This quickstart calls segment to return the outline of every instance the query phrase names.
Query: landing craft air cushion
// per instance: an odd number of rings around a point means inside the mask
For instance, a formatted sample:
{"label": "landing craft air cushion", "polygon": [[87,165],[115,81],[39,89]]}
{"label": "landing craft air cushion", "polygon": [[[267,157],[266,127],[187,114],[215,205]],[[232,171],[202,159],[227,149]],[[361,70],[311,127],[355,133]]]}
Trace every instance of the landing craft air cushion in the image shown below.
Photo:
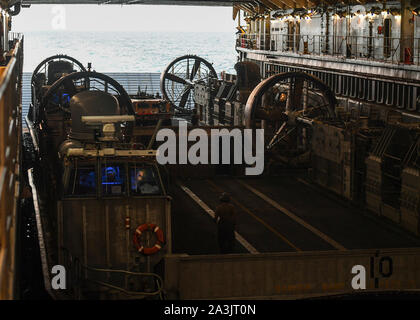
{"label": "landing craft air cushion", "polygon": [[[157,152],[143,148],[143,144],[133,138],[133,129],[136,124],[136,113],[130,97],[121,85],[111,78],[101,73],[86,71],[76,59],[64,57],[80,67],[81,71],[75,73],[68,61],[58,63],[50,62],[45,65],[47,77],[46,86],[40,66],[33,77],[33,102],[28,118],[29,125],[34,142],[39,148],[30,176],[35,198],[40,240],[45,246],[41,255],[43,260],[45,285],[52,296],[60,295],[75,298],[103,298],[158,297],[162,295],[162,281],[158,266],[164,254],[171,252],[170,225],[170,201],[155,158]],[[63,293],[52,290],[50,270],[55,265],[62,265],[66,268],[68,288]]]}

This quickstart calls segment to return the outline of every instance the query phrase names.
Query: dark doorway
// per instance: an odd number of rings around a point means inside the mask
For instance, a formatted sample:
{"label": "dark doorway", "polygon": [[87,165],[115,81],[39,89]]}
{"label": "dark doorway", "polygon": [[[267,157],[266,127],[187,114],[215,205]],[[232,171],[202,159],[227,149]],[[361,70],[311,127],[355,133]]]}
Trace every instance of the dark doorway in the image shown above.
{"label": "dark doorway", "polygon": [[385,58],[389,58],[391,54],[391,27],[392,23],[390,18],[386,18],[384,21],[384,56]]}

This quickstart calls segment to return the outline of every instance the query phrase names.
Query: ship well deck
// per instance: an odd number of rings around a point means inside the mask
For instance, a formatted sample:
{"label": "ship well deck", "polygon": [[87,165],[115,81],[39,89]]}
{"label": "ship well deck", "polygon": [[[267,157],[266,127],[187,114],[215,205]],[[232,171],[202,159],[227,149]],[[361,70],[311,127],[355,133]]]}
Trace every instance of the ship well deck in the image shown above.
{"label": "ship well deck", "polygon": [[292,252],[298,251],[342,250],[420,247],[420,239],[408,233],[383,217],[376,216],[364,209],[358,208],[315,187],[302,178],[287,176],[274,177],[237,179],[229,177],[223,177],[212,179],[196,179],[180,180],[173,192],[173,234],[174,252],[192,254],[213,254],[218,252],[215,223],[211,216],[219,202],[218,198],[222,192],[228,192],[238,212],[236,253]]}
{"label": "ship well deck", "polygon": [[[414,289],[418,280],[415,261],[419,258],[420,239],[399,228],[385,218],[376,216],[364,209],[357,208],[339,198],[334,197],[303,179],[289,174],[275,177],[247,178],[218,177],[213,179],[180,179],[173,191],[172,228],[173,254],[166,257],[165,287],[170,297],[185,299],[219,299],[245,298],[284,299],[354,292],[351,286],[353,267],[360,265],[366,268],[367,288],[376,292],[385,290]],[[220,255],[217,242],[217,228],[213,217],[221,192],[228,192],[237,211],[236,242],[233,254]]]}

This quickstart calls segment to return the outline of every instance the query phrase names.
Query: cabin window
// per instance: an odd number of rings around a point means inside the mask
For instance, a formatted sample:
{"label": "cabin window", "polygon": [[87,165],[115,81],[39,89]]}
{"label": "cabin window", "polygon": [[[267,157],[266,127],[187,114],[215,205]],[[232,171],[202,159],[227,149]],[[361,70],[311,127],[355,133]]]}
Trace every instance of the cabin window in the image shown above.
{"label": "cabin window", "polygon": [[64,93],[60,95],[56,94],[53,95],[51,101],[55,104],[62,104],[64,105],[69,103],[71,98],[69,94],[65,93]]}
{"label": "cabin window", "polygon": [[159,177],[157,173],[152,166],[146,166],[142,167],[130,166],[130,176],[131,194],[138,195],[161,195],[160,181]]}
{"label": "cabin window", "polygon": [[96,195],[96,179],[95,166],[86,166],[78,167],[76,166],[71,172],[69,182],[67,186],[66,194],[69,195],[87,196],[92,195]]}
{"label": "cabin window", "polygon": [[122,164],[103,164],[101,170],[101,174],[102,194],[105,196],[117,196],[125,193],[125,166]]}

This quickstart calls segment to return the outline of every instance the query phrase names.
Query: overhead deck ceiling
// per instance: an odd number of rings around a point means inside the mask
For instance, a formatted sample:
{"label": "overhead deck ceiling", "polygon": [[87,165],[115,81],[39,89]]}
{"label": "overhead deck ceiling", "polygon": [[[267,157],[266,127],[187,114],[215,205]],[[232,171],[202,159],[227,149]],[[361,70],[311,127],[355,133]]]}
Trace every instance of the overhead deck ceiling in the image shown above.
{"label": "overhead deck ceiling", "polygon": [[[23,4],[61,4],[93,4],[102,5],[107,4],[130,5],[182,5],[205,6],[231,6],[235,4],[247,2],[251,2],[253,1],[237,0],[22,0]],[[17,3],[17,0],[12,1]]]}
{"label": "overhead deck ceiling", "polygon": [[[234,6],[237,8],[242,10],[256,13],[260,11],[296,8],[314,8],[323,5],[334,5],[361,4],[374,2],[379,3],[387,2],[384,0],[304,0],[256,0],[252,1],[248,0],[9,0],[8,3],[15,3],[20,1],[24,4],[101,4],[138,5],[144,4],[149,5],[183,5],[206,6]],[[419,2],[419,0],[407,0],[407,2]]]}
{"label": "overhead deck ceiling", "polygon": [[[357,5],[361,5],[369,3],[381,4],[386,4],[387,0],[260,0],[256,1],[246,1],[242,3],[238,3],[234,5],[234,9],[240,9],[251,14],[262,14],[270,11],[292,9],[314,9],[318,7],[338,6]],[[415,7],[420,5],[420,0],[405,0],[406,4],[409,6]],[[387,1],[390,2],[402,2],[397,0],[395,1]]]}
{"label": "overhead deck ceiling", "polygon": [[[0,0],[1,3],[5,2],[8,3],[8,7],[20,2],[24,5],[49,4],[84,4],[107,5],[178,5],[207,6],[228,6],[233,7],[233,18],[235,19],[239,10],[243,10],[251,15],[265,14],[271,11],[291,9],[313,9],[328,6],[339,6],[371,3],[382,4],[386,4],[386,0],[298,0],[214,0]],[[403,0],[407,6],[414,7],[420,6],[420,0]],[[390,1],[393,2],[401,2],[399,1]]]}

